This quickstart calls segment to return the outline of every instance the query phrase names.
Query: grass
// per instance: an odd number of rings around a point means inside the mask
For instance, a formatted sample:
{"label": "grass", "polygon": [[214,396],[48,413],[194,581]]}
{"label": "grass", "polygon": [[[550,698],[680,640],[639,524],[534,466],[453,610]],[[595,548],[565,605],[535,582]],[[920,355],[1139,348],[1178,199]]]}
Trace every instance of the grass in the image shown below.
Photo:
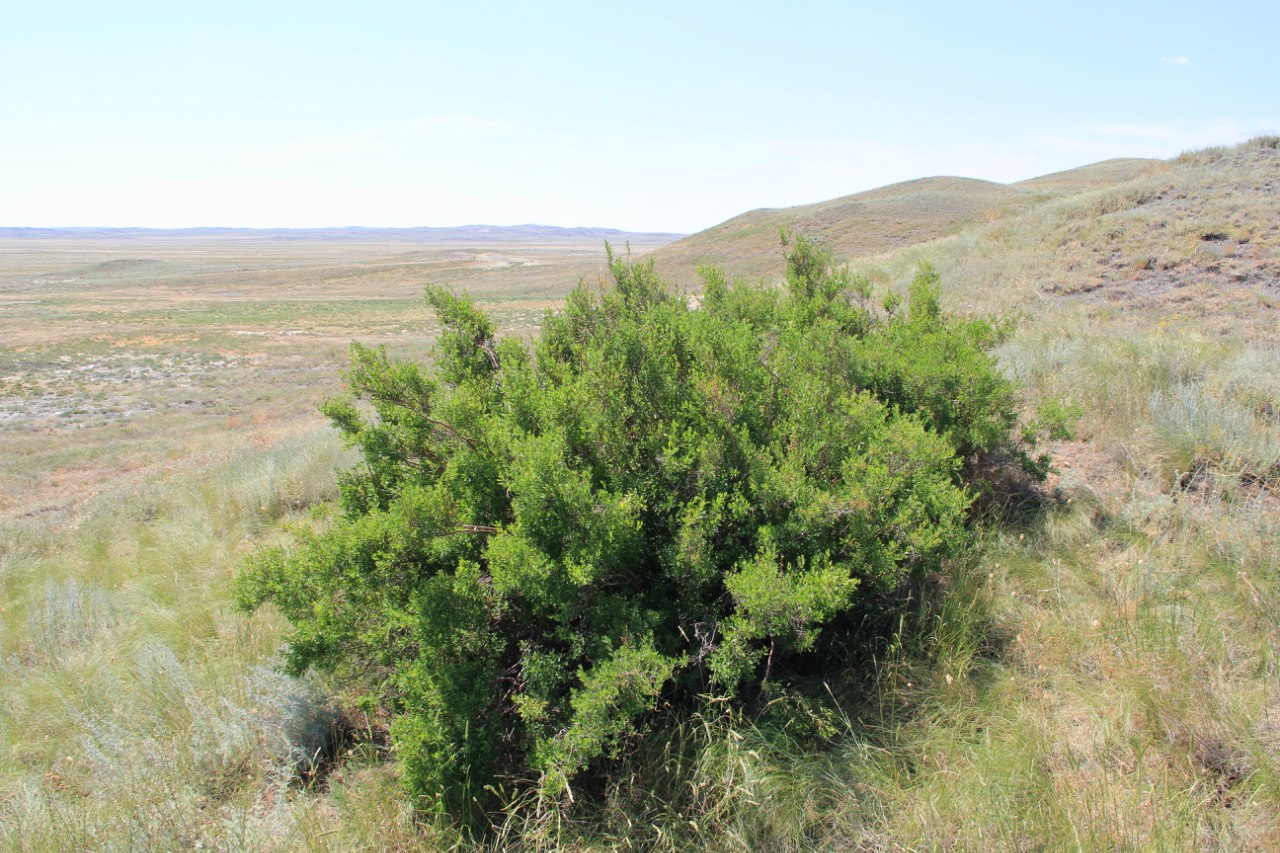
{"label": "grass", "polygon": [[[939,267],[951,304],[1018,318],[998,357],[1025,388],[1028,406],[1059,399],[1081,406],[1076,439],[1052,446],[1058,469],[1035,500],[1013,507],[977,548],[914,591],[887,643],[868,648],[863,663],[810,686],[808,706],[782,700],[767,714],[746,718],[713,705],[678,718],[628,755],[601,797],[564,814],[516,799],[483,843],[412,819],[376,729],[333,684],[285,679],[273,666],[283,627],[268,617],[243,618],[229,608],[229,579],[247,548],[326,521],[340,449],[325,429],[299,414],[335,377],[286,390],[368,322],[392,345],[411,353],[431,332],[424,324],[396,337],[398,304],[353,300],[346,318],[326,326],[329,309],[302,312],[295,326],[326,331],[285,337],[287,312],[213,300],[183,310],[198,318],[186,343],[139,344],[143,337],[188,333],[148,304],[123,305],[117,321],[92,293],[32,303],[28,320],[54,317],[69,330],[4,352],[3,412],[48,398],[75,400],[85,427],[53,426],[57,441],[0,426],[7,475],[36,480],[54,472],[99,494],[70,503],[15,495],[0,534],[0,844],[20,850],[175,848],[275,849],[1154,850],[1266,850],[1280,848],[1280,377],[1275,333],[1280,227],[1277,149],[1266,141],[1192,154],[1098,189],[1096,169],[1080,186],[1040,193],[1034,205],[940,239],[853,261],[883,291],[901,286],[921,259]],[[108,374],[134,364],[105,339],[124,330],[139,364],[156,365],[189,346],[155,382],[129,374],[117,394],[156,405],[131,423],[91,424],[117,402],[106,381],[48,371],[65,354]],[[210,412],[163,409],[170,377],[185,371]],[[503,304],[507,329],[526,334],[539,298],[514,286]],[[132,474],[83,475],[119,447],[143,460]],[[217,345],[236,360],[216,382],[187,367]],[[241,393],[255,402],[218,410]]]}
{"label": "grass", "polygon": [[833,246],[841,257],[875,254],[898,246],[924,243],[959,230],[969,224],[996,219],[1032,204],[1038,198],[1031,192],[1000,184],[961,178],[930,178],[893,185],[824,202],[792,208],[753,210],[655,252],[659,273],[676,282],[690,283],[699,264],[719,266],[733,277],[780,277],[784,266],[777,248],[779,227],[784,225]]}
{"label": "grass", "polygon": [[0,545],[4,608],[0,618],[0,687],[7,699],[0,715],[0,846],[10,849],[190,848],[198,842],[220,846],[255,847],[261,797],[286,795],[288,782],[326,743],[335,719],[327,694],[316,685],[290,680],[273,669],[280,626],[240,617],[230,609],[230,579],[247,543],[271,532],[277,524],[323,509],[334,492],[334,468],[342,452],[327,430],[312,425],[281,441],[267,453],[251,447],[232,452],[195,476],[176,477],[131,495],[116,494],[100,499],[77,529],[34,535],[30,525],[6,531]]}
{"label": "grass", "polygon": [[941,238],[973,230],[976,225],[1011,218],[1062,195],[1072,196],[1099,187],[1110,187],[1157,169],[1157,161],[1131,159],[1110,161],[1017,184],[1007,185],[964,178],[936,177],[908,181],[823,202],[790,208],[753,210],[654,252],[660,274],[680,284],[696,283],[695,271],[700,264],[722,267],[730,277],[781,278],[784,266],[777,245],[779,227],[785,226],[831,245],[839,256],[854,258],[928,245]]}

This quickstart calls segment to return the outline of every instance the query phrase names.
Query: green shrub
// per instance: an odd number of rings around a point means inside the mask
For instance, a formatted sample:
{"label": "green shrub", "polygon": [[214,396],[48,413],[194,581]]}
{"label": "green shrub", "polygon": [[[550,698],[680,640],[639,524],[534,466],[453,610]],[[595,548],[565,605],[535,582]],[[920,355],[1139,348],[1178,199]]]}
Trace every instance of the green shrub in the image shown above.
{"label": "green shrub", "polygon": [[700,305],[667,290],[649,265],[609,258],[615,283],[597,293],[582,284],[546,322],[534,346],[496,337],[493,323],[467,299],[436,288],[427,294],[444,327],[429,368],[355,343],[347,396],[323,409],[364,458],[340,480],[344,518],[291,547],[259,551],[239,579],[239,599],[249,609],[270,601],[293,623],[288,662],[296,673],[315,666],[357,681],[392,717],[396,752],[421,808],[476,820],[491,803],[493,786],[529,783],[546,799],[569,801],[584,771],[607,771],[607,761],[654,722],[657,709],[693,703],[708,692],[744,705],[782,684],[797,665],[824,661],[834,624],[887,601],[910,573],[927,571],[966,543],[971,497],[964,460],[1005,446],[1016,420],[1014,391],[987,352],[1000,335],[989,322],[950,318],[939,307],[936,275],[922,271],[904,308],[874,309],[868,287],[834,266],[830,253],[799,237],[790,241],[786,290],[732,284],[708,270]]}

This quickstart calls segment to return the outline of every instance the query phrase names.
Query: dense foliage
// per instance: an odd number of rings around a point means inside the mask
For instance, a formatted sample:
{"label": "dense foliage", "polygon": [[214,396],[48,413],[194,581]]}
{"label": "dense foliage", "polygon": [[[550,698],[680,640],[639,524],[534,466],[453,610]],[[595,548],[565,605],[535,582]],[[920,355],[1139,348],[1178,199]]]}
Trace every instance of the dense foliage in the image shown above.
{"label": "dense foliage", "polygon": [[940,311],[936,277],[926,270],[916,278],[905,304],[871,305],[869,288],[834,265],[828,253],[799,237],[790,244],[786,290],[734,284],[708,271],[700,300],[668,292],[650,266],[610,258],[613,286],[597,290],[581,284],[561,311],[548,314],[535,345],[496,337],[493,323],[468,300],[437,289],[427,295],[445,328],[428,366],[354,344],[348,397],[326,403],[326,413],[364,457],[341,481],[343,518],[293,546],[258,552],[240,579],[244,606],[272,602],[293,624],[288,663],[295,672],[317,666],[360,682],[393,717],[392,736],[409,785],[425,806],[463,815],[482,807],[495,779],[529,780],[544,797],[571,799],[578,775],[601,764],[652,721],[655,707],[711,694],[742,702],[761,695],[800,663],[822,658],[835,624],[888,595],[912,572],[926,571],[965,543],[972,496],[963,462],[1005,445],[1016,422],[1013,390],[988,353],[999,333],[986,321],[956,319]]}

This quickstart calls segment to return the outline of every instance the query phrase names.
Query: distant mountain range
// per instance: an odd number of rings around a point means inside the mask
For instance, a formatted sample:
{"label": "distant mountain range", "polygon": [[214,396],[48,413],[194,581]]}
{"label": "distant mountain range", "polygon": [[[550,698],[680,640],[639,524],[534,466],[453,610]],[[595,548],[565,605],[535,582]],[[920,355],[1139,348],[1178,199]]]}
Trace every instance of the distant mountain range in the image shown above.
{"label": "distant mountain range", "polygon": [[168,229],[95,227],[64,227],[54,228],[0,227],[0,239],[113,239],[146,237],[159,238],[227,238],[269,241],[337,241],[443,243],[488,241],[505,243],[569,239],[593,239],[618,241],[671,242],[687,235],[677,233],[655,232],[631,232],[615,229],[587,227],[566,227],[527,224],[514,226],[472,225],[441,227],[375,228],[353,226],[322,228],[296,228],[268,229],[221,227],[204,227]]}

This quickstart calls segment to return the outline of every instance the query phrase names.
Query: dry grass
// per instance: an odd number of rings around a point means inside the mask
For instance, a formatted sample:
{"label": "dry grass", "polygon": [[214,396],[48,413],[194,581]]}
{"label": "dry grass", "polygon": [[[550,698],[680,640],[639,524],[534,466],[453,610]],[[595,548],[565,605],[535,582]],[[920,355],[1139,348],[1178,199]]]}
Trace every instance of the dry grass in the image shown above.
{"label": "dry grass", "polygon": [[928,242],[961,229],[965,225],[997,219],[1035,203],[1036,194],[996,183],[960,178],[928,178],[898,184],[821,203],[792,208],[753,210],[655,252],[659,272],[667,279],[684,284],[696,282],[696,269],[703,265],[718,266],[732,276],[751,278],[781,277],[784,262],[778,249],[778,228],[785,226],[833,246],[841,257],[855,257]]}
{"label": "dry grass", "polygon": [[731,277],[779,279],[783,271],[782,255],[778,250],[778,230],[784,226],[831,245],[840,257],[857,258],[927,244],[984,223],[1004,220],[1061,195],[1075,195],[1100,187],[1110,187],[1160,168],[1158,161],[1129,159],[1109,161],[1012,185],[962,178],[938,177],[913,180],[823,202],[791,208],[753,210],[654,252],[660,274],[679,284],[696,284],[696,269],[702,265],[718,266]]}
{"label": "dry grass", "polygon": [[85,518],[75,530],[9,529],[0,542],[0,577],[5,599],[0,617],[0,687],[7,699],[0,714],[0,844],[9,849],[189,848],[201,839],[225,846],[240,832],[251,832],[259,799],[283,794],[290,779],[327,741],[334,715],[321,688],[286,678],[271,667],[279,639],[278,625],[239,617],[229,608],[229,580],[247,542],[269,533],[280,521],[324,506],[334,492],[333,470],[342,454],[328,431],[311,424],[264,453],[253,446],[227,451],[204,471],[105,496],[85,508]]}

